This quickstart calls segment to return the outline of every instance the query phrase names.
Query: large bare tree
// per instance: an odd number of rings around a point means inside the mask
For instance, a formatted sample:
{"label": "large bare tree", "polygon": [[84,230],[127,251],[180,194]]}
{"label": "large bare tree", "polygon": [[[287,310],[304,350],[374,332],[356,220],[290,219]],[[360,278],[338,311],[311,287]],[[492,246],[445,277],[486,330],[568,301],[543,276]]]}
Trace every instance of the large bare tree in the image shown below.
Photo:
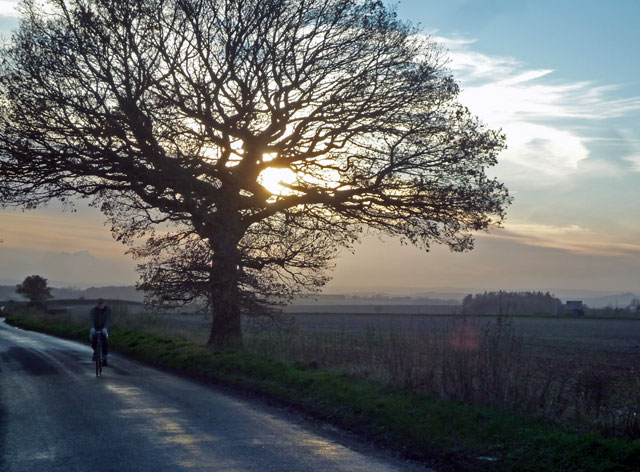
{"label": "large bare tree", "polygon": [[[107,215],[116,238],[134,245],[135,255],[145,258],[142,285],[168,301],[208,300],[213,318],[210,341],[217,349],[242,346],[240,312],[324,283],[324,270],[340,248],[352,243],[364,227],[386,233],[426,248],[435,241],[459,251],[472,248],[472,233],[502,219],[509,197],[504,186],[484,173],[493,164],[505,141],[500,132],[488,129],[457,102],[459,88],[446,67],[446,58],[437,45],[400,20],[378,0],[34,0],[23,3],[21,25],[4,51],[0,75],[0,171],[4,204],[34,207],[53,198],[65,200],[77,196],[89,198]],[[269,169],[289,169],[293,177],[277,191],[265,182]]]}

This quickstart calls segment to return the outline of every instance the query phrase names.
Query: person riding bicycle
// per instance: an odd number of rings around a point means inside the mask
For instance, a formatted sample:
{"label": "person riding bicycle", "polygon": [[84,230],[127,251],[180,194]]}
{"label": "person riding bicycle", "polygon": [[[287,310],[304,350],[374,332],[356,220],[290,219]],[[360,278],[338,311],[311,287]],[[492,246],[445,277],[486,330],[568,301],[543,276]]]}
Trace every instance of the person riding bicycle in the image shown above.
{"label": "person riding bicycle", "polygon": [[101,329],[103,360],[103,365],[107,366],[108,352],[108,330],[111,320],[111,310],[106,304],[105,300],[101,298],[97,300],[97,305],[90,311],[90,338],[93,351],[93,360],[96,360],[97,331]]}

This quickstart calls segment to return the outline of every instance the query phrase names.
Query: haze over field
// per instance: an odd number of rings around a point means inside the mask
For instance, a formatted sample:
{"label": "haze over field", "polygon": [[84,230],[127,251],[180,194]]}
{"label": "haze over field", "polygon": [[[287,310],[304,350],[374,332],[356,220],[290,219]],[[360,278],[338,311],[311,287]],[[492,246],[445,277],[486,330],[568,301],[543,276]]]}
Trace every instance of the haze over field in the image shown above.
{"label": "haze over field", "polygon": [[[326,293],[364,292],[421,293],[432,291],[469,292],[500,289],[522,290],[638,292],[640,284],[640,218],[636,207],[640,198],[640,65],[636,59],[639,40],[640,3],[631,0],[612,2],[573,2],[451,1],[401,0],[397,15],[421,23],[423,31],[437,38],[449,53],[451,70],[463,89],[460,100],[491,126],[505,130],[508,147],[493,173],[505,183],[515,198],[503,229],[477,235],[476,250],[465,254],[453,254],[443,247],[434,247],[431,254],[367,235],[353,253],[344,253],[338,260]],[[125,247],[113,241],[100,213],[80,203],[76,213],[62,213],[59,205],[53,202],[48,208],[25,213],[5,211],[0,214],[0,283],[12,284],[35,272],[59,286],[126,285],[136,282],[135,263],[124,253]],[[0,28],[6,37],[16,25],[15,1],[1,1]]]}

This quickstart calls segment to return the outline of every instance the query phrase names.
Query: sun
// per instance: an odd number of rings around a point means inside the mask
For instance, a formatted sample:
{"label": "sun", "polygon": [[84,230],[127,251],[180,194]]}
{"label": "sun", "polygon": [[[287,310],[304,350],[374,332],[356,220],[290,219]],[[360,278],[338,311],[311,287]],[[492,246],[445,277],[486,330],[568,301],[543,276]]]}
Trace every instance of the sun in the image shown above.
{"label": "sun", "polygon": [[294,184],[296,181],[296,174],[291,169],[285,168],[268,168],[261,172],[258,178],[258,182],[270,192],[274,195],[290,195],[295,192],[285,186],[288,184]]}

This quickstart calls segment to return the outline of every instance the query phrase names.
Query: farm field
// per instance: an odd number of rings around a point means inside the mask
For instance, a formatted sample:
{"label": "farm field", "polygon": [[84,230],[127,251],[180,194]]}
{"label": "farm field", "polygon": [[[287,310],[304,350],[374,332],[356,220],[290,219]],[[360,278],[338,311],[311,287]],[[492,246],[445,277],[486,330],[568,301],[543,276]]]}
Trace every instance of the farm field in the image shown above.
{"label": "farm field", "polygon": [[[587,361],[606,364],[616,368],[633,369],[640,365],[640,319],[544,317],[513,317],[504,318],[511,324],[514,334],[521,337],[526,345],[534,348],[536,354],[545,357],[558,357],[580,363],[580,359]],[[459,316],[361,314],[305,314],[291,315],[302,332],[330,332],[359,333],[369,330],[404,333],[423,333],[427,335],[437,333],[448,333],[457,326],[464,324],[474,328],[468,333],[479,332],[496,323],[497,316],[469,316],[463,319]]]}
{"label": "farm field", "polygon": [[[521,340],[523,350],[540,369],[553,369],[556,375],[574,376],[585,370],[618,385],[614,388],[623,389],[629,386],[629,380],[640,375],[640,319],[610,319],[551,317],[508,317],[505,322],[510,326],[511,334]],[[461,331],[470,345],[477,345],[484,332],[496,326],[497,318],[492,316],[470,317],[463,319],[458,316],[351,314],[297,314],[295,319],[300,331],[310,333],[330,332],[355,334],[373,330],[379,332],[431,336],[454,336]]]}
{"label": "farm field", "polygon": [[[598,340],[600,342],[624,342],[640,344],[640,319],[616,318],[611,319],[554,317],[549,316],[539,317],[512,316],[505,318],[513,323],[515,329],[526,336],[578,342],[582,339]],[[472,323],[482,325],[497,320],[495,316],[467,316],[463,318],[459,315],[352,314],[344,313],[306,314],[292,314],[303,331],[338,331],[357,332],[368,328],[426,332],[439,331],[446,331],[454,321],[465,319]]]}

